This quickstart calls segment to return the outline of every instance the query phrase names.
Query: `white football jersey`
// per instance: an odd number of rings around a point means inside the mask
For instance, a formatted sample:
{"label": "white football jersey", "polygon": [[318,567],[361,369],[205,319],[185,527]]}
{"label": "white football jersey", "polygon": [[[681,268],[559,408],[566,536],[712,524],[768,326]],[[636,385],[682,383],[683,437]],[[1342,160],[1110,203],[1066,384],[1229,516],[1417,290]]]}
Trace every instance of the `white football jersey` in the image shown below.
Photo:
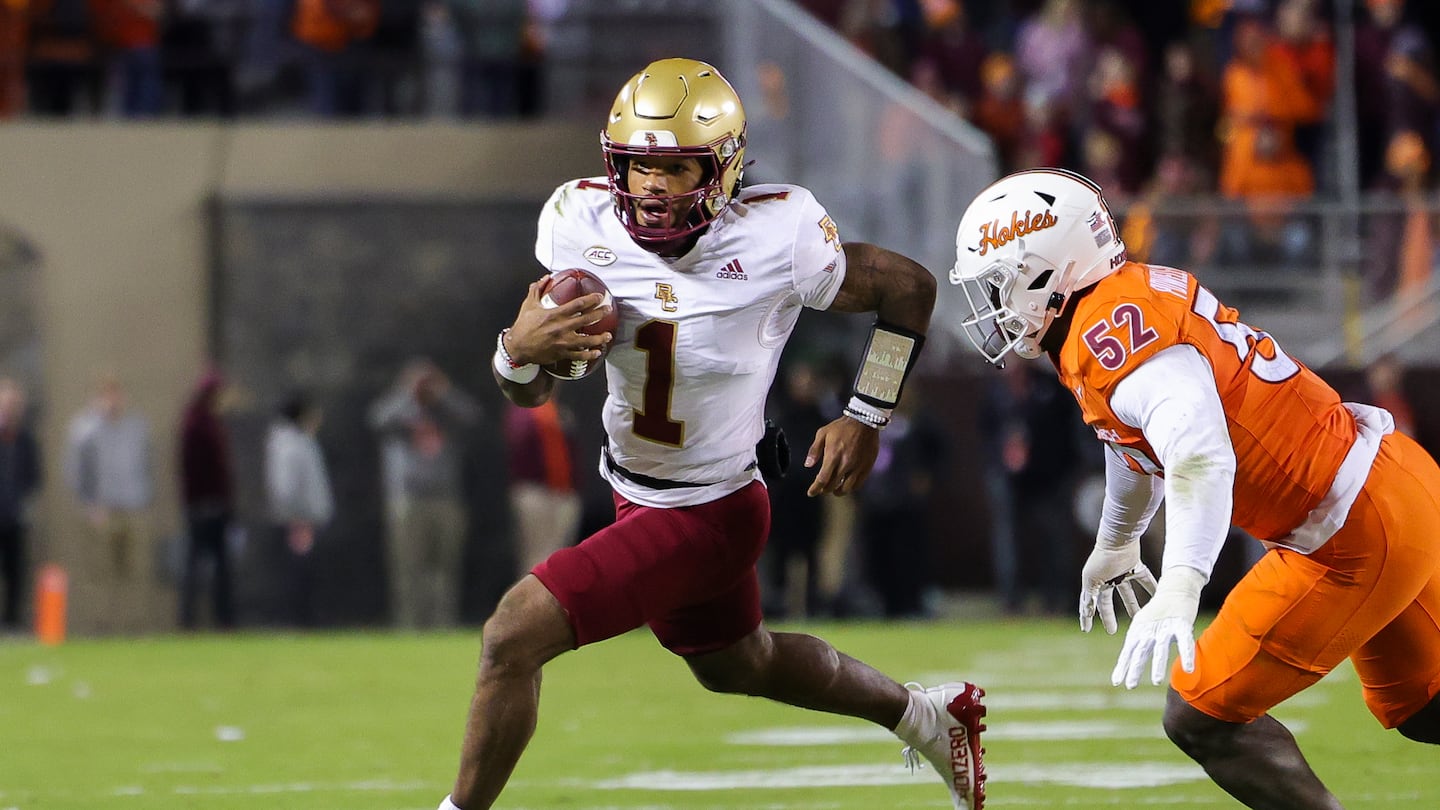
{"label": "white football jersey", "polygon": [[[695,505],[721,498],[758,478],[754,446],[763,434],[763,408],[783,349],[803,307],[827,309],[840,287],[847,269],[837,227],[808,190],[787,184],[746,187],[726,212],[712,223],[687,255],[667,260],[636,245],[617,218],[604,177],[564,183],[550,198],[540,215],[535,256],[551,272],[584,267],[604,280],[617,304],[621,321],[606,359],[607,397],[602,416],[613,464],[639,477],[692,485],[675,487],[641,484],[615,471],[602,455],[601,474],[625,498],[639,504],[662,507]],[[806,447],[811,437],[796,437]]]}

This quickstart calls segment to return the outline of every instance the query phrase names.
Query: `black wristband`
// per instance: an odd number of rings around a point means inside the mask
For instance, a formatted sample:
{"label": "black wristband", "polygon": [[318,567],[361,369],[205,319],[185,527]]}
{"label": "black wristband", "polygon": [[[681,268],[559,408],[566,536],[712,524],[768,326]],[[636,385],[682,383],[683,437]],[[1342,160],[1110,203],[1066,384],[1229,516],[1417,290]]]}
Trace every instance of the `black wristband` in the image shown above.
{"label": "black wristband", "polygon": [[912,371],[925,341],[925,335],[896,325],[877,320],[871,327],[860,366],[851,393],[860,400],[875,407],[892,409],[898,404],[905,382]]}

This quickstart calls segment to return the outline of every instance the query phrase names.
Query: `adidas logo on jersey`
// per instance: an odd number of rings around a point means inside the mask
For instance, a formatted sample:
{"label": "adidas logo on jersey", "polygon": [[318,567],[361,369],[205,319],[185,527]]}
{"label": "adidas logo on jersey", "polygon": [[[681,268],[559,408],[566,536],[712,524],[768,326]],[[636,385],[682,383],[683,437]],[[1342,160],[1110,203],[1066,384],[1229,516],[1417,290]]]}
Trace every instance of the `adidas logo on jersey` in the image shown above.
{"label": "adidas logo on jersey", "polygon": [[724,279],[745,281],[748,280],[748,276],[743,269],[738,259],[730,262],[724,266],[716,273],[715,277],[719,279]]}

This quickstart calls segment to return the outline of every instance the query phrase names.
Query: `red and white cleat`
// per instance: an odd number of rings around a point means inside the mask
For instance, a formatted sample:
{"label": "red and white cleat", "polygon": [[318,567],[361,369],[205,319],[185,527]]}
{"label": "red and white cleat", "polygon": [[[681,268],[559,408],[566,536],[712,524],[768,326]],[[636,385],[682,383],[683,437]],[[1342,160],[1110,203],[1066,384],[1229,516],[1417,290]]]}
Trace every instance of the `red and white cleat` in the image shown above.
{"label": "red and white cleat", "polygon": [[908,746],[901,752],[911,769],[921,767],[921,756],[946,780],[955,810],[983,810],[986,778],[980,735],[987,728],[982,721],[986,714],[986,709],[981,700],[985,693],[983,689],[971,683],[950,683],[926,689],[917,684],[905,685],[913,692],[921,693],[935,707],[939,722],[929,740],[922,746]]}

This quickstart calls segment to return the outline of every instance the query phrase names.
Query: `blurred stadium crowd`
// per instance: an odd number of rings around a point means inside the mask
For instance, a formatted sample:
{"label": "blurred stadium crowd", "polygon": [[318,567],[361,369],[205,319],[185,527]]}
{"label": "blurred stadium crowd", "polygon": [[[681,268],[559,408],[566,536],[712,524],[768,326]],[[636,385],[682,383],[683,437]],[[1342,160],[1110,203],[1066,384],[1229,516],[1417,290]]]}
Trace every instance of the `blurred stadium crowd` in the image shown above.
{"label": "blurred stadium crowd", "polygon": [[[1127,211],[1124,236],[1133,258],[1189,268],[1212,264],[1313,265],[1320,259],[1319,221],[1292,213],[1299,202],[1333,200],[1358,192],[1416,198],[1436,185],[1432,158],[1440,131],[1440,91],[1434,53],[1440,10],[1432,4],[1391,0],[1332,3],[1315,0],[1203,0],[1166,4],[1097,0],[1018,0],[992,3],[956,0],[805,0],[801,3],[879,61],[992,137],[1004,172],[1036,164],[1071,167],[1098,181],[1113,204]],[[1379,300],[1402,284],[1419,285],[1429,276],[1428,261],[1406,268],[1387,252],[1363,269],[1370,300]],[[1217,196],[1251,213],[1240,221],[1188,214],[1167,220],[1154,210],[1178,199]],[[1405,216],[1394,213],[1370,217],[1367,236],[1401,243]],[[1337,77],[1353,64],[1353,95],[1337,92]],[[1354,114],[1338,109],[1353,98]]]}
{"label": "blurred stadium crowd", "polygon": [[[866,53],[993,138],[1002,171],[1029,165],[1069,166],[1096,179],[1126,216],[1126,239],[1133,257],[1171,265],[1312,265],[1323,256],[1321,215],[1303,204],[1373,193],[1402,198],[1433,190],[1440,101],[1435,56],[1440,8],[1411,0],[1190,0],[1184,3],[1148,3],[1137,0],[801,0],[800,5]],[[0,5],[0,118],[192,116],[505,119],[545,114],[546,72],[557,26],[594,10],[571,0],[11,0]],[[1216,195],[1252,212],[1241,221],[1156,215],[1157,204]],[[1429,276],[1386,258],[1364,272],[1370,301]],[[1398,242],[1406,229],[1403,205],[1370,220],[1368,236]],[[1348,88],[1336,81],[1353,72]]]}
{"label": "blurred stadium crowd", "polygon": [[[1218,191],[1229,197],[1333,193],[1337,172],[1326,146],[1333,140],[1338,41],[1335,4],[1311,0],[1195,0],[1187,4],[1144,4],[1110,0],[1019,0],[1003,3],[950,0],[803,0],[805,6],[883,64],[986,132],[996,142],[1004,171],[1031,165],[1064,165],[1079,168],[1122,201],[1162,184],[1168,193]],[[1383,154],[1388,143],[1403,132],[1415,135],[1428,153],[1434,149],[1440,88],[1436,83],[1433,49],[1435,12],[1404,0],[1362,0],[1351,22],[1360,117],[1362,184],[1369,189],[1384,185]]]}
{"label": "blurred stadium crowd", "polygon": [[[803,7],[874,58],[992,136],[1006,170],[1025,165],[1070,165],[1094,177],[1120,201],[1153,191],[1169,194],[1216,190],[1229,197],[1334,193],[1338,171],[1326,146],[1334,139],[1337,49],[1353,47],[1361,182],[1364,189],[1395,187],[1417,170],[1428,182],[1440,101],[1433,49],[1440,10],[1407,0],[1357,0],[1352,20],[1336,20],[1335,4],[1313,0],[1198,0],[1168,4],[1112,0],[799,0]],[[569,0],[12,0],[0,5],[0,117],[86,115],[264,115],[303,111],[319,115],[530,115],[540,112],[540,82],[551,27],[568,12]],[[1405,152],[1389,167],[1386,148]],[[1336,41],[1341,29],[1352,33],[1351,42]]]}
{"label": "blurred stadium crowd", "polygon": [[325,117],[455,115],[501,117],[535,114],[538,93],[532,86],[544,51],[547,24],[565,11],[565,0],[16,0],[0,4],[0,118],[20,116],[260,116],[313,115]]}

